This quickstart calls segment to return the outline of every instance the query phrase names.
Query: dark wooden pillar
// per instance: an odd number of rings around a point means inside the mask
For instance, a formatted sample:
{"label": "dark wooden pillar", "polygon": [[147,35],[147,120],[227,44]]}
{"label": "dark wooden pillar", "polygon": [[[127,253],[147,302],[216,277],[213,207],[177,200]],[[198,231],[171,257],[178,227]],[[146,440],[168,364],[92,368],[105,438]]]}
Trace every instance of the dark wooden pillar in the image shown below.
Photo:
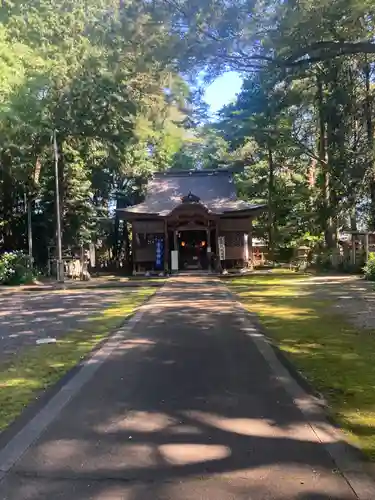
{"label": "dark wooden pillar", "polygon": [[132,252],[133,270],[133,275],[137,274],[136,273],[136,234],[134,230],[134,225],[132,222]]}
{"label": "dark wooden pillar", "polygon": [[216,222],[215,233],[216,231],[216,249],[217,249],[216,253],[218,253],[218,239],[220,235],[219,232],[219,219],[217,219]]}
{"label": "dark wooden pillar", "polygon": [[212,270],[211,261],[212,250],[211,245],[211,232],[210,221],[208,221],[208,227],[206,231],[207,233],[207,250],[208,266],[208,270],[210,271]]}
{"label": "dark wooden pillar", "polygon": [[168,230],[168,226],[167,219],[165,219],[164,222],[164,271],[167,272],[168,272],[169,268],[169,249]]}
{"label": "dark wooden pillar", "polygon": [[[217,219],[216,222],[216,260],[215,258],[216,265],[215,272],[217,272],[221,273],[222,271],[222,265],[219,256],[219,246],[220,226],[220,219]],[[224,268],[225,266],[225,260],[224,262]]]}

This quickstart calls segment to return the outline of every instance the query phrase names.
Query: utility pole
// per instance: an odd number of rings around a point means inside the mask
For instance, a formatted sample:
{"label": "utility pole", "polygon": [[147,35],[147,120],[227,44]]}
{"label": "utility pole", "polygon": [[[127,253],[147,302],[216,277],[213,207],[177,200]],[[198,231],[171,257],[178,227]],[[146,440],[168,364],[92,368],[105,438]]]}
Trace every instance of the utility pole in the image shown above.
{"label": "utility pole", "polygon": [[56,201],[57,238],[57,249],[58,253],[57,258],[57,281],[63,284],[64,280],[64,266],[62,256],[62,242],[61,225],[60,202],[59,184],[58,165],[58,160],[59,160],[57,143],[56,134],[56,129],[53,132],[53,145],[54,149],[55,169],[55,179]]}
{"label": "utility pole", "polygon": [[31,271],[33,268],[33,247],[32,226],[32,202],[29,198],[29,200],[27,200],[27,216],[28,238],[28,246],[29,260],[29,264]]}
{"label": "utility pole", "polygon": [[31,270],[33,269],[33,248],[32,225],[32,202],[30,198],[30,193],[29,193],[24,192],[24,200],[25,212],[27,216],[27,225],[28,247],[28,255],[29,259],[28,264]]}

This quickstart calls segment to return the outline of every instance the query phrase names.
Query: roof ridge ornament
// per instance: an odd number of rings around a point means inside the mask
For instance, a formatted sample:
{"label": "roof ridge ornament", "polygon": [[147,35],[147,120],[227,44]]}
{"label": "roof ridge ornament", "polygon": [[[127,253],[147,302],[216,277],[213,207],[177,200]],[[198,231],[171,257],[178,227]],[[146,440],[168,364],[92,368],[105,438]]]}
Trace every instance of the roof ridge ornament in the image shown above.
{"label": "roof ridge ornament", "polygon": [[198,203],[200,202],[200,198],[192,193],[193,192],[189,191],[188,195],[181,198],[182,203]]}

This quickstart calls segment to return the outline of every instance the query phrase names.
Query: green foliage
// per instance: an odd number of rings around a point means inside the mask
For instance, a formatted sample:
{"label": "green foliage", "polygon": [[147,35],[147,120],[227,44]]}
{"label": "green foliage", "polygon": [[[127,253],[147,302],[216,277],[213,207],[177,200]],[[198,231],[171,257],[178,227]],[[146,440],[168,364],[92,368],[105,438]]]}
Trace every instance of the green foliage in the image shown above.
{"label": "green foliage", "polygon": [[227,166],[233,162],[233,158],[229,151],[229,146],[225,138],[221,136],[215,128],[209,125],[205,125],[195,129],[194,134],[191,133],[190,137],[186,136],[185,140],[173,157],[171,168],[187,170],[196,168],[205,169],[214,169]]}
{"label": "green foliage", "polygon": [[[220,126],[224,137],[237,152],[246,168],[253,164],[255,186],[259,178],[258,198],[268,196],[270,207],[267,227],[271,246],[282,243],[285,234],[310,232],[315,235],[324,234],[326,246],[333,249],[337,246],[336,236],[341,227],[356,229],[357,225],[375,227],[375,173],[374,113],[375,109],[374,64],[374,40],[375,28],[372,0],[363,2],[338,0],[333,2],[304,0],[298,3],[266,1],[203,0],[197,3],[186,0],[158,0],[151,5],[176,34],[175,47],[185,56],[180,58],[184,70],[203,70],[208,80],[229,69],[240,71],[244,76],[244,86],[235,103],[223,110]],[[284,180],[286,171],[300,180],[287,191]],[[251,153],[241,157],[242,150],[250,145]],[[268,169],[266,189],[264,175],[256,172]],[[251,195],[241,186],[243,196],[249,199]],[[286,203],[279,206],[279,189],[281,201],[285,196]],[[279,209],[285,214],[280,218]]]}
{"label": "green foliage", "polygon": [[235,102],[222,110],[220,122],[215,126],[229,143],[233,162],[244,166],[244,172],[236,178],[241,198],[256,203],[269,203],[270,213],[260,217],[254,229],[257,236],[262,237],[267,233],[270,246],[279,249],[277,253],[283,255],[288,253],[288,248],[295,246],[295,242],[305,234],[314,231],[311,215],[311,192],[306,174],[309,166],[308,159],[295,144],[292,137],[295,111],[291,112],[291,106],[299,106],[300,97],[291,86],[279,84],[277,76],[264,72],[259,72],[244,80],[243,87]]}
{"label": "green foliage", "polygon": [[273,0],[202,0],[198,1],[186,0],[155,0],[151,3],[146,1],[155,17],[164,22],[176,35],[172,50],[178,51],[184,69],[194,67],[203,68],[212,75],[229,68],[248,73],[271,64],[273,69],[299,70],[308,67],[312,63],[331,60],[340,55],[365,54],[374,54],[373,36],[374,32],[373,1],[337,0],[332,2],[303,0],[299,2],[280,3]]}
{"label": "green foliage", "polygon": [[317,268],[323,271],[327,271],[332,270],[333,267],[332,262],[332,254],[331,250],[324,250],[326,251],[322,251],[316,255],[315,262]]}
{"label": "green foliage", "polygon": [[0,285],[17,285],[31,283],[35,277],[31,269],[30,269],[28,256],[21,252],[5,252],[0,257]]}
{"label": "green foliage", "polygon": [[375,281],[375,254],[374,252],[370,252],[367,263],[365,265],[363,269],[365,276],[366,279],[371,281]]}
{"label": "green foliage", "polygon": [[[57,130],[62,228],[65,248],[95,239],[118,238],[119,226],[103,229],[97,221],[111,218],[115,208],[140,201],[146,180],[156,171],[171,168],[216,168],[228,165],[243,165],[245,171],[237,180],[241,196],[247,200],[269,202],[269,215],[260,219],[255,230],[261,238],[267,232],[270,248],[286,251],[308,233],[317,238],[324,234],[326,247],[336,248],[336,235],[342,226],[375,225],[374,62],[374,19],[371,0],[362,2],[338,0],[333,2],[303,0],[297,7],[289,2],[235,0],[125,0],[64,0],[58,4],[51,0],[31,0],[27,2],[3,2],[0,7],[0,250],[26,249],[26,202],[31,200],[36,260],[45,260],[47,247],[55,244],[55,186],[51,133]],[[227,69],[239,70],[244,76],[244,87],[233,104],[223,109],[218,123],[207,125],[207,109],[202,101],[201,79],[208,82]],[[39,180],[34,178],[36,166],[41,165]]]}
{"label": "green foliage", "polygon": [[[107,229],[103,230],[98,220],[113,217],[115,205],[135,203],[140,198],[145,182],[154,171],[168,168],[184,140],[184,122],[188,112],[187,103],[190,98],[190,88],[178,74],[166,48],[170,35],[162,26],[151,22],[143,5],[135,0],[120,2],[113,0],[65,0],[57,5],[52,0],[30,0],[27,4],[20,2],[3,2],[0,8],[0,138],[0,250],[26,249],[26,202],[32,199],[32,220],[35,258],[39,264],[45,263],[48,246],[55,246],[56,231],[54,158],[51,143],[52,132],[56,129],[59,158],[59,175],[63,244],[65,249],[109,236]],[[40,172],[39,179],[33,178],[38,164]],[[116,200],[121,192],[121,201]]]}

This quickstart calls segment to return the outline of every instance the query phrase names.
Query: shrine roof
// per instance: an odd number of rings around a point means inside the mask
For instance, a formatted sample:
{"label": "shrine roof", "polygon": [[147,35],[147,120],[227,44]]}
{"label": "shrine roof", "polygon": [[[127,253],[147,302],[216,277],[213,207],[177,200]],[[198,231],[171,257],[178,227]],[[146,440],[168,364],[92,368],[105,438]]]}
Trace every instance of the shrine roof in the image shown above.
{"label": "shrine roof", "polygon": [[202,204],[211,213],[218,214],[231,213],[241,211],[251,211],[265,207],[265,205],[257,205],[251,204],[237,198],[236,189],[233,178],[233,170],[224,169],[216,170],[172,171],[156,174],[148,183],[145,200],[137,205],[119,210],[119,212],[137,215],[156,215],[164,217],[169,215],[172,211],[180,205],[187,202]]}

